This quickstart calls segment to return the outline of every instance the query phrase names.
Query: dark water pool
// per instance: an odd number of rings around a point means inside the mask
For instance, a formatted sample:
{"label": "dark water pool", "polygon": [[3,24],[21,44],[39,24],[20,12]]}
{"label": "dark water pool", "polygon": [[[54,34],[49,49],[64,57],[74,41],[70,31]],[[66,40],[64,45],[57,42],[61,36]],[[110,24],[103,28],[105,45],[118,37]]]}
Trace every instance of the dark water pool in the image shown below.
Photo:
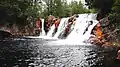
{"label": "dark water pool", "polygon": [[112,48],[100,48],[99,46],[91,45],[78,45],[70,46],[60,45],[54,46],[50,43],[48,43],[52,41],[53,40],[39,39],[31,39],[17,38],[15,39],[0,41],[0,67],[120,67],[118,62],[115,61],[116,51]]}

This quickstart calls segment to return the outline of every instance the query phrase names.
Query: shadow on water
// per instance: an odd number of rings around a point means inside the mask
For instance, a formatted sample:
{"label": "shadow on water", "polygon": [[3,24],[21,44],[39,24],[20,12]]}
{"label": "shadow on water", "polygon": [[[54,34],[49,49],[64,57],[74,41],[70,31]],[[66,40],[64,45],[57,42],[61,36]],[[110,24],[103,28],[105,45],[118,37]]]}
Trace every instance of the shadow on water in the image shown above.
{"label": "shadow on water", "polygon": [[98,46],[93,45],[87,46],[77,45],[79,46],[51,46],[45,45],[47,41],[47,43],[51,41],[52,40],[36,39],[29,39],[21,38],[17,38],[15,39],[0,41],[0,67],[117,67],[117,63],[114,60],[116,55],[116,51],[112,48],[101,48]]}

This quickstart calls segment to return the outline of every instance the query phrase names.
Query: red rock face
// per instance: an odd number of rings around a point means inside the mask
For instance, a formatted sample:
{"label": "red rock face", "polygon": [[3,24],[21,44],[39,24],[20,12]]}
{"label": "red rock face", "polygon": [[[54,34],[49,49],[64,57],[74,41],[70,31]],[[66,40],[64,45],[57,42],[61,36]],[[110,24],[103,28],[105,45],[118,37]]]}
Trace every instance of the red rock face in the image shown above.
{"label": "red rock face", "polygon": [[93,32],[94,30],[93,35],[96,35],[93,37],[89,39],[92,40],[92,43],[99,44],[102,46],[111,46],[113,44],[109,41],[106,41],[105,36],[105,34],[103,32],[102,27],[100,23],[98,23],[93,30]]}
{"label": "red rock face", "polygon": [[101,40],[101,38],[102,40],[104,36],[100,23],[98,23],[95,28],[96,29],[95,34],[97,38]]}

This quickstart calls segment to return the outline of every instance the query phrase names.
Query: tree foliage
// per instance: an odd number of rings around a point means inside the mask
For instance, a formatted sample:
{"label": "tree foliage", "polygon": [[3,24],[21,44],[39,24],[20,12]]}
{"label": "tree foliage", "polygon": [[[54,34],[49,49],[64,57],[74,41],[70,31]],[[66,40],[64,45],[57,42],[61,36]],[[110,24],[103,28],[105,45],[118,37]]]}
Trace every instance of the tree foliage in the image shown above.
{"label": "tree foliage", "polygon": [[113,5],[115,0],[84,0],[86,1],[86,5],[91,9],[92,8],[99,10],[100,13],[104,15],[104,14],[108,14],[111,10],[112,6]]}
{"label": "tree foliage", "polygon": [[[68,4],[67,1],[68,0],[0,0],[0,24],[9,24],[7,25],[13,24],[17,24],[19,26],[24,26],[28,24],[30,24],[30,23],[35,21],[36,18],[40,17],[44,18],[50,15],[54,15],[56,17],[65,17],[70,16],[74,14],[87,13],[92,11],[90,10],[89,10],[83,7],[82,3],[80,2],[82,1],[76,2],[78,1],[72,1],[72,2]],[[28,21],[29,19],[31,22]]]}
{"label": "tree foliage", "polygon": [[120,41],[120,7],[119,9],[120,5],[120,0],[115,0],[115,2],[113,6],[112,7],[112,11],[110,13],[109,17],[111,21],[111,23],[115,25],[118,30],[119,28],[119,31],[117,31],[117,37]]}
{"label": "tree foliage", "polygon": [[71,9],[71,14],[74,14],[85,13],[85,8],[83,8],[83,6],[80,0],[79,2],[76,1],[72,1],[70,5]]}
{"label": "tree foliage", "polygon": [[40,9],[40,7],[38,3],[33,0],[0,0],[0,13],[3,14],[5,14],[0,16],[1,20],[0,19],[1,24],[3,24],[8,23],[6,24],[10,23],[8,24],[14,24],[15,23],[19,25],[21,24],[22,25],[26,25],[27,23],[27,21],[26,21],[28,17],[33,16],[31,17],[36,17],[37,16],[39,12],[38,12]]}

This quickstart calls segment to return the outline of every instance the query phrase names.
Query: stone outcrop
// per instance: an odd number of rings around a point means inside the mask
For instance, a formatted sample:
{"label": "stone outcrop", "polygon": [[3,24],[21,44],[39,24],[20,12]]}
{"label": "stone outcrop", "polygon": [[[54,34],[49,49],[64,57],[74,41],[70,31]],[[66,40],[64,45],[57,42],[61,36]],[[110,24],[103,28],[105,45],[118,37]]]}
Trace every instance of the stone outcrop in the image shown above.
{"label": "stone outcrop", "polygon": [[[101,20],[99,20],[99,24],[96,25],[93,29],[92,31],[91,34],[93,34],[95,36],[90,39],[91,40],[94,42],[94,44],[96,44],[99,45],[100,44],[101,46],[112,46],[112,42],[114,42],[116,40],[116,32],[118,31],[113,24],[111,24],[107,16],[101,19]],[[101,32],[102,32],[101,35],[98,35]],[[98,37],[102,37],[100,40]],[[97,31],[98,29],[99,31]],[[100,29],[101,28],[101,29]],[[100,29],[100,30],[99,29]],[[103,37],[102,36],[103,36]]]}
{"label": "stone outcrop", "polygon": [[116,29],[114,24],[111,24],[108,18],[109,17],[106,17],[102,19],[101,18],[100,22],[102,29],[103,33],[104,31],[104,36],[105,40],[112,42],[113,41],[116,39],[116,33],[117,29]]}
{"label": "stone outcrop", "polygon": [[0,40],[2,40],[6,38],[12,37],[12,34],[6,31],[0,30]]}

